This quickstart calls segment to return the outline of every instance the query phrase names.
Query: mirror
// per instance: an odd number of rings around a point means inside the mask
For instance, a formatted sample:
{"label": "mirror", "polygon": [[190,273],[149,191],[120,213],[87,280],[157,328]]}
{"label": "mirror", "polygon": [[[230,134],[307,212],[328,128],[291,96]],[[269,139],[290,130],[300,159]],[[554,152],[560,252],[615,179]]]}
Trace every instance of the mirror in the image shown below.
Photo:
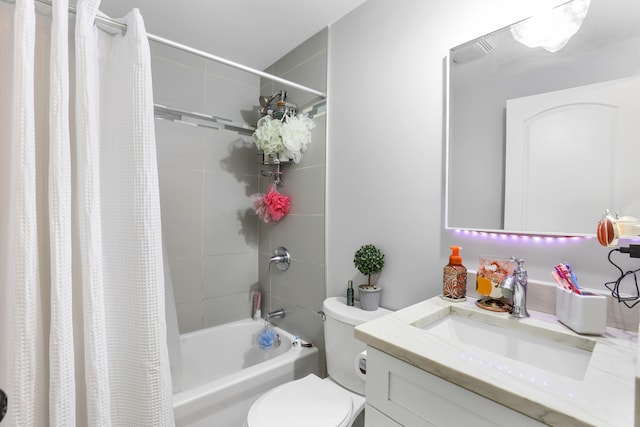
{"label": "mirror", "polygon": [[[446,228],[549,235],[594,235],[597,223],[605,209],[640,218],[640,201],[633,167],[640,157],[640,124],[640,77],[640,2],[636,0],[591,0],[586,16],[576,33],[560,48],[529,47],[513,37],[532,18],[488,34],[451,49],[449,55],[446,204]],[[553,9],[572,7],[585,0],[575,0]],[[551,28],[561,27],[556,21]]]}

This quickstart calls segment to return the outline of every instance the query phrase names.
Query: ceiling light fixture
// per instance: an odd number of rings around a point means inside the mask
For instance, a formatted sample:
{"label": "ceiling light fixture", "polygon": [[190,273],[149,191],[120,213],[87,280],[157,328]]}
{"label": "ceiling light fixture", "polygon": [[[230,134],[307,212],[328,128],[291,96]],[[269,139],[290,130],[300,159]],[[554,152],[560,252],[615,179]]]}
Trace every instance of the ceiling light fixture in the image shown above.
{"label": "ceiling light fixture", "polygon": [[549,10],[539,15],[534,16],[511,26],[511,33],[515,40],[529,47],[541,47],[550,52],[555,53],[564,47],[567,43],[577,32],[580,28],[588,12],[590,4],[590,0],[575,0]]}

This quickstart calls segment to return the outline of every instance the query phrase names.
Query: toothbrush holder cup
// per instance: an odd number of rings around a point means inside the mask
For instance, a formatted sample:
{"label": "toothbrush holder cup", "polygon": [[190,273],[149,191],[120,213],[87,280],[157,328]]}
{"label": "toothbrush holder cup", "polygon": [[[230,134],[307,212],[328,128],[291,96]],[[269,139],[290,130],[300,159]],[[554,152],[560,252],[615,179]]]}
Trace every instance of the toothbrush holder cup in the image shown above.
{"label": "toothbrush holder cup", "polygon": [[556,316],[560,322],[579,334],[600,335],[604,333],[606,329],[607,314],[606,310],[607,306],[607,301],[606,296],[583,291],[583,296],[569,290],[558,287],[556,289]]}

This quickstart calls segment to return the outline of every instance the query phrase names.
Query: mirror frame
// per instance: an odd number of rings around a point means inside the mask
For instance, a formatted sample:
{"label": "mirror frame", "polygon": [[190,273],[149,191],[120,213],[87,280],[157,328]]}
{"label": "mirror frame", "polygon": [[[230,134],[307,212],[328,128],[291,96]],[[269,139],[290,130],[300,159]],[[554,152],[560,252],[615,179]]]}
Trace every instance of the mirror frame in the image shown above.
{"label": "mirror frame", "polygon": [[[594,228],[592,233],[581,233],[554,231],[536,232],[516,230],[509,230],[502,228],[493,228],[479,227],[471,225],[451,225],[451,200],[450,193],[452,188],[451,184],[452,168],[452,140],[451,136],[452,130],[451,98],[452,88],[452,76],[451,72],[452,58],[452,54],[455,50],[491,36],[502,31],[509,31],[512,25],[528,20],[530,17],[504,27],[461,44],[450,49],[446,58],[446,63],[444,68],[445,74],[444,79],[446,87],[445,104],[445,136],[446,140],[445,147],[445,192],[444,221],[445,229],[452,230],[465,230],[481,232],[504,234],[538,235],[545,236],[594,236],[598,218],[594,218]],[[501,181],[502,187],[500,211],[501,215],[500,222],[504,224],[504,189],[505,185],[504,176],[505,161],[503,157],[502,162],[502,174]],[[633,73],[640,74],[640,68]],[[639,35],[634,35],[634,40],[640,37]],[[503,156],[505,148],[503,140]],[[604,206],[603,210],[609,207]]]}

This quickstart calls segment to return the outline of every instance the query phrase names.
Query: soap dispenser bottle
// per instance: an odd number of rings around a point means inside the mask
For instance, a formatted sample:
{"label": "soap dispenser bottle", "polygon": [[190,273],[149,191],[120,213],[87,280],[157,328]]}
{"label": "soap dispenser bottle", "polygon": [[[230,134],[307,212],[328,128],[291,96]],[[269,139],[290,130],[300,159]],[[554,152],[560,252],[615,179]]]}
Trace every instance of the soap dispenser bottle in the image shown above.
{"label": "soap dispenser bottle", "polygon": [[464,301],[466,300],[467,268],[462,265],[462,258],[460,255],[460,251],[461,247],[457,246],[451,246],[452,254],[450,255],[449,262],[444,268],[443,275],[443,298],[449,300],[457,302]]}

